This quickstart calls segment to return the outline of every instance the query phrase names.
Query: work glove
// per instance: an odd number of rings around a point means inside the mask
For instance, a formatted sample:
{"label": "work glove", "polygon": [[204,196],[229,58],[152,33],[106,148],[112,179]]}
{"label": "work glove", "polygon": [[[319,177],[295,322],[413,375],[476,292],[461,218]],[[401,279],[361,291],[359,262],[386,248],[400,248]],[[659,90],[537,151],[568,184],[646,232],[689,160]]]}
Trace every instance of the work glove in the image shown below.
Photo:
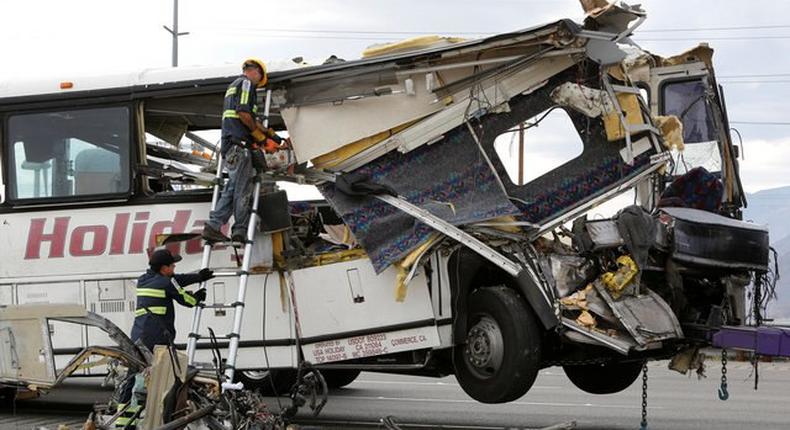
{"label": "work glove", "polygon": [[192,293],[192,296],[196,299],[197,303],[204,302],[206,298],[206,288],[202,288]]}
{"label": "work glove", "polygon": [[215,277],[212,270],[208,268],[202,268],[198,273],[201,282],[204,282]]}
{"label": "work glove", "polygon": [[255,141],[256,142],[262,142],[266,141],[267,137],[264,131],[258,128],[251,132],[251,135]]}

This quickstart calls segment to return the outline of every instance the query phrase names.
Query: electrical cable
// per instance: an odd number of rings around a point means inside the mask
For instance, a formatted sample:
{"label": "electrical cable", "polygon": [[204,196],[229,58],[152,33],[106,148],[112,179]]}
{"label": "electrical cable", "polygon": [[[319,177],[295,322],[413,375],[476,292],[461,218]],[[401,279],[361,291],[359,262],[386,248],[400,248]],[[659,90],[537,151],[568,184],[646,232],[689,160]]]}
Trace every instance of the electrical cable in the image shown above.
{"label": "electrical cable", "polygon": [[265,363],[267,369],[270,386],[274,395],[277,400],[278,407],[281,411],[283,408],[282,403],[275,383],[273,374],[270,367],[270,363],[267,350],[269,350],[265,344],[266,334],[266,318],[267,310],[266,306],[267,302],[267,289],[269,273],[267,273],[264,278],[263,299],[263,312],[262,316],[263,320],[262,337],[264,341],[263,347]]}

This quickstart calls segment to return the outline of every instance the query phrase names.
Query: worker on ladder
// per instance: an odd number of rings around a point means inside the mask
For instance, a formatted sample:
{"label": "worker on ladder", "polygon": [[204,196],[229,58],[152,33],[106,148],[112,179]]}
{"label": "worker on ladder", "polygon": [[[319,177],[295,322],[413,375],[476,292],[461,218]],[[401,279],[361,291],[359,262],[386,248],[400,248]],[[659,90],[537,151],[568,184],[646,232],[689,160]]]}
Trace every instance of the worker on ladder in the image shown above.
{"label": "worker on ladder", "polygon": [[175,310],[173,304],[173,300],[186,307],[193,307],[206,299],[206,292],[204,288],[192,293],[188,292],[183,287],[213,278],[213,272],[209,269],[201,269],[198,273],[180,274],[175,274],[175,263],[181,260],[181,256],[172,254],[168,249],[161,249],[153,252],[149,260],[149,269],[138,278],[136,291],[137,299],[137,306],[135,312],[135,319],[131,334],[131,341],[140,340],[149,350],[153,351],[155,345],[170,345],[175,338],[176,332],[174,323],[175,319]]}
{"label": "worker on ladder", "polygon": [[244,243],[251,209],[252,180],[256,170],[265,170],[265,159],[261,149],[267,152],[275,152],[288,143],[269,128],[263,126],[257,119],[257,102],[256,89],[265,86],[267,82],[265,62],[251,57],[242,64],[243,75],[232,82],[226,91],[222,116],[221,154],[230,175],[215,209],[211,211],[209,219],[205,224],[202,234],[203,239],[210,243],[223,242],[230,240],[220,230],[233,214],[235,220],[230,241]]}
{"label": "worker on ladder", "polygon": [[[139,341],[147,348],[153,352],[156,345],[172,345],[176,335],[175,324],[175,312],[173,300],[186,307],[193,307],[206,300],[206,291],[204,287],[192,293],[183,287],[213,278],[213,271],[206,268],[202,269],[197,273],[175,274],[176,263],[181,260],[181,256],[172,254],[168,249],[154,250],[149,259],[149,269],[137,279],[136,293],[137,299],[134,323],[130,337],[133,342]],[[133,391],[138,375],[130,373],[124,381],[117,410],[124,411],[116,422],[116,427],[135,429],[141,405],[145,403],[139,399],[133,399]]]}

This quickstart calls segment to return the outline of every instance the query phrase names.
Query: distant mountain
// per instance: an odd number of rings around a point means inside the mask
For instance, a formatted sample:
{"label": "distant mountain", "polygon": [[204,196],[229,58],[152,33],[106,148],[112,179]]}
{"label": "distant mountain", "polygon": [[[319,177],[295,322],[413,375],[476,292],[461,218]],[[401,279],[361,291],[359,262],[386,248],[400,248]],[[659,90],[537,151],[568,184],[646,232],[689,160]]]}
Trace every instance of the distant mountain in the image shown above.
{"label": "distant mountain", "polygon": [[771,243],[775,244],[790,236],[790,186],[764,190],[751,194],[747,194],[748,207],[744,210],[744,219],[753,221],[757,223],[768,225],[771,237]]}
{"label": "distant mountain", "polygon": [[769,230],[771,244],[777,252],[779,263],[779,270],[780,278],[777,285],[778,300],[769,306],[768,316],[778,319],[790,319],[790,186],[765,190],[752,194],[747,194],[748,206],[744,212],[744,219],[767,225]]}

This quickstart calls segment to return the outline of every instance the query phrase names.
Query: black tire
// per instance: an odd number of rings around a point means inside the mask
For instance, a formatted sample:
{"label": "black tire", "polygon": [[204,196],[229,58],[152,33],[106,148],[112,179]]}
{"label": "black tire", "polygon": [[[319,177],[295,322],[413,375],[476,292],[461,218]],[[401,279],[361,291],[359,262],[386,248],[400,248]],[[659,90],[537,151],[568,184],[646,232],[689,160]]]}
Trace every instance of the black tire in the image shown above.
{"label": "black tire", "polygon": [[12,409],[16,399],[17,389],[13,387],[0,386],[0,410],[5,410]]}
{"label": "black tire", "polygon": [[276,395],[281,396],[288,395],[296,379],[296,369],[271,369],[269,370],[242,371],[236,372],[236,380],[242,382],[247,389],[259,390],[262,394],[271,396]]}
{"label": "black tire", "polygon": [[325,369],[320,371],[321,375],[323,376],[329,389],[336,389],[344,387],[350,384],[358,377],[362,370],[350,369]]}
{"label": "black tire", "polygon": [[612,394],[622,391],[631,386],[641,373],[644,364],[643,360],[633,362],[611,362],[604,364],[576,365],[563,366],[564,371],[572,383],[580,389],[588,393],[595,394]]}
{"label": "black tire", "polygon": [[454,347],[453,357],[456,379],[467,394],[481,403],[504,403],[520,398],[531,388],[539,371],[541,350],[541,331],[530,308],[521,296],[512,289],[502,286],[480,288],[469,296],[467,341]]}

